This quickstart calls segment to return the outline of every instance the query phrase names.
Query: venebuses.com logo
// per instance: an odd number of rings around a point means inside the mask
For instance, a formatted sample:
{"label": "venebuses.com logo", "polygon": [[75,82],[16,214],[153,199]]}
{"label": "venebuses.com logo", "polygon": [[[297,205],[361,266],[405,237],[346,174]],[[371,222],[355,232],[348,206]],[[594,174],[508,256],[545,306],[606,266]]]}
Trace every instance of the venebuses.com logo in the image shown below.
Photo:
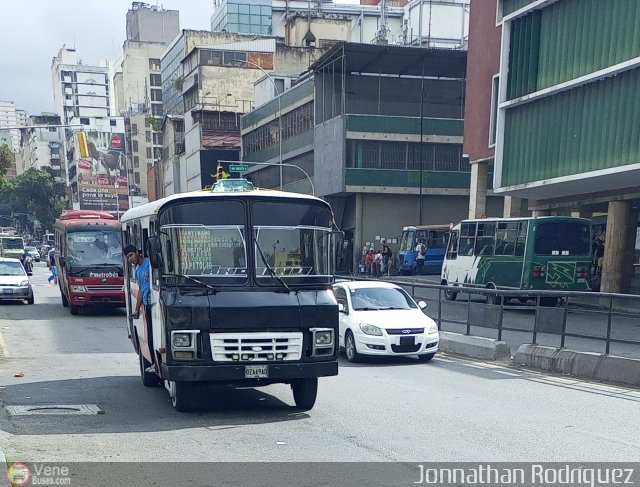
{"label": "venebuses.com logo", "polygon": [[27,485],[31,477],[31,473],[29,468],[27,464],[21,463],[13,463],[8,467],[7,472],[7,477],[12,486],[21,487]]}

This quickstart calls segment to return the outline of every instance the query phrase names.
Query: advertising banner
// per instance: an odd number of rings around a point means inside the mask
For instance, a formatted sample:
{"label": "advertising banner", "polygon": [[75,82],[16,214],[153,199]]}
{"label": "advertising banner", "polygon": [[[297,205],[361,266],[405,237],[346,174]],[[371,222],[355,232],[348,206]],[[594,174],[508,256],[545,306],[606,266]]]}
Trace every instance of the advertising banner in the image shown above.
{"label": "advertising banner", "polygon": [[110,212],[118,217],[129,208],[129,197],[127,171],[124,142],[124,134],[91,131],[87,133],[88,139],[89,157],[79,159],[77,165],[79,202],[81,210],[94,210]]}

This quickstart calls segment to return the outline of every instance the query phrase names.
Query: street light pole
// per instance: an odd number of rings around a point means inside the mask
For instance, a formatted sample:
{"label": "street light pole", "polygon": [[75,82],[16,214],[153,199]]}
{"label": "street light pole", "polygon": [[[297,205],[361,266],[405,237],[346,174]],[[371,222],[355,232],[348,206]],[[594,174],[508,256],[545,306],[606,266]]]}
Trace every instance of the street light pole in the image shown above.
{"label": "street light pole", "polygon": [[272,78],[270,74],[257,64],[250,61],[244,60],[235,60],[234,63],[245,63],[249,65],[253,66],[262,71],[265,76],[269,79],[273,86],[275,92],[277,96],[278,104],[278,130],[279,152],[279,189],[282,190],[283,188],[283,170],[282,147],[282,122],[281,99],[279,91],[274,79]]}

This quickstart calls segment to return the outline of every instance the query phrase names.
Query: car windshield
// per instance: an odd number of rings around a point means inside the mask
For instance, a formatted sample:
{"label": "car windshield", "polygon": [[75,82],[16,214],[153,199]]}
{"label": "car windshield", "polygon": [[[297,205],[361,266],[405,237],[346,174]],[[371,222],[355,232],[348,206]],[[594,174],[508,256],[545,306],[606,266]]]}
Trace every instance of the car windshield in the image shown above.
{"label": "car windshield", "polygon": [[24,245],[23,240],[20,238],[3,238],[2,241],[2,246],[6,249],[23,249]]}
{"label": "car windshield", "polygon": [[117,230],[95,229],[97,230],[87,230],[72,232],[68,232],[66,243],[66,254],[69,265],[86,267],[92,265],[109,264],[122,266],[123,261],[122,252],[121,233]]}
{"label": "car windshield", "polygon": [[10,262],[4,261],[6,262],[0,262],[0,275],[7,276],[22,276],[26,274],[20,262]]}
{"label": "car windshield", "polygon": [[391,288],[374,287],[370,288],[357,288],[351,290],[351,300],[353,309],[357,311],[368,310],[408,309],[417,308],[415,301],[401,288]]}

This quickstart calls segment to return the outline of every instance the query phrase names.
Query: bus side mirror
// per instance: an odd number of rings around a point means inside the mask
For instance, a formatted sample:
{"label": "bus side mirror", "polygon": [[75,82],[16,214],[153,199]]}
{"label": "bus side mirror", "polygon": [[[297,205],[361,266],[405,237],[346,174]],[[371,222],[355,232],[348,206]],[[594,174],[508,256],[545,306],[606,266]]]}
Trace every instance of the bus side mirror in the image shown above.
{"label": "bus side mirror", "polygon": [[156,236],[152,237],[149,237],[147,243],[147,254],[149,258],[152,268],[157,269],[161,267],[163,263],[161,247],[160,238]]}

